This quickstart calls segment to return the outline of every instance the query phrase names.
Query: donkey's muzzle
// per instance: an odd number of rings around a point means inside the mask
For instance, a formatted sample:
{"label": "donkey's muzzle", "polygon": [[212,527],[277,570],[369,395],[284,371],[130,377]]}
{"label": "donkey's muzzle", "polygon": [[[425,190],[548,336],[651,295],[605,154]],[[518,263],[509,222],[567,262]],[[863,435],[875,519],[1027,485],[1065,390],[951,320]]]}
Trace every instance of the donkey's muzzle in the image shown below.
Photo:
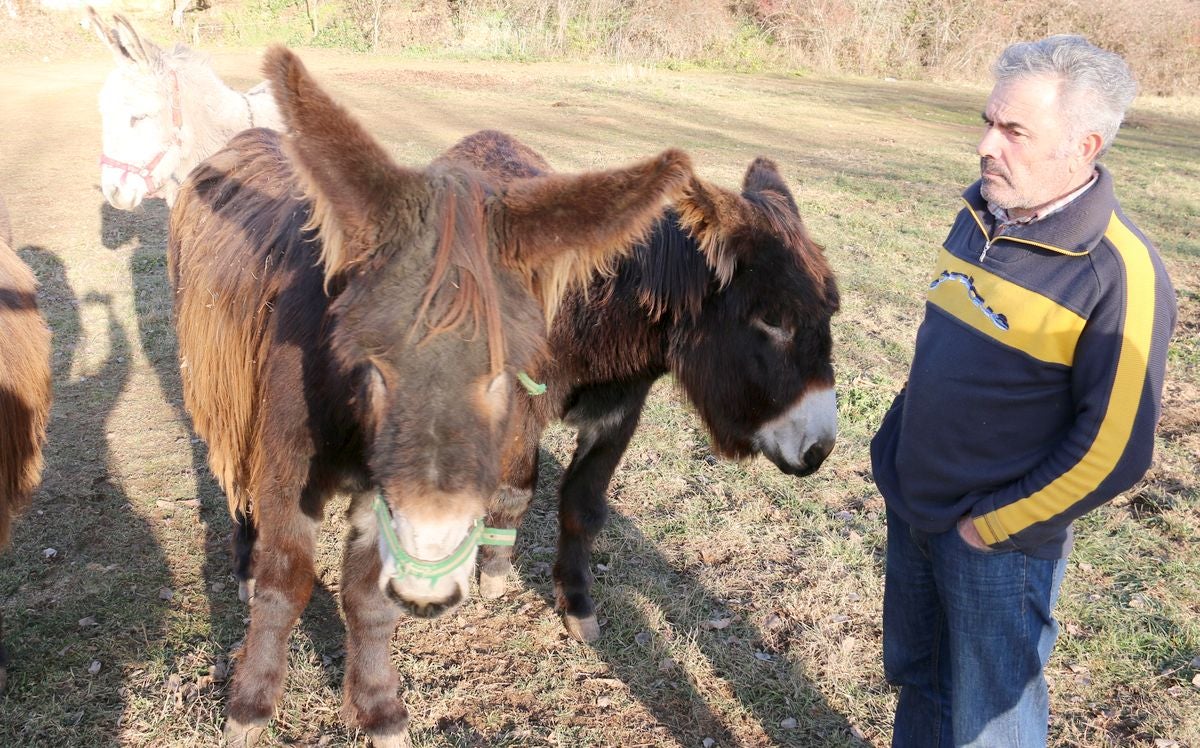
{"label": "donkey's muzzle", "polygon": [[803,463],[795,474],[799,476],[803,476],[808,475],[814,472],[820,467],[831,452],[835,443],[834,439],[819,441],[811,446],[806,452],[803,459]]}
{"label": "donkey's muzzle", "polygon": [[387,595],[393,602],[401,608],[404,613],[413,617],[426,619],[435,618],[454,609],[463,601],[464,597],[462,590],[456,587],[449,597],[441,600],[410,600],[403,597],[396,591],[393,584],[389,584],[387,588]]}

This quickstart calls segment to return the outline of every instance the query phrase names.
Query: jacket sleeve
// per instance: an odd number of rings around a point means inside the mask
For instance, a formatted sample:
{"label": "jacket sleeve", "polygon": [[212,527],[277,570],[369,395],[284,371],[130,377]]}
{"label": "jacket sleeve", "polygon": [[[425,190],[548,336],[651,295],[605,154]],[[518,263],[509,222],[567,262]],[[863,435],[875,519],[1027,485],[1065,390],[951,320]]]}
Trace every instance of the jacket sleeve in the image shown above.
{"label": "jacket sleeve", "polygon": [[972,519],[983,540],[994,548],[1034,548],[1063,533],[1073,520],[1119,494],[1139,480],[1150,466],[1160,404],[1168,341],[1175,322],[1175,295],[1156,255],[1141,243],[1137,249],[1117,252],[1117,277],[1108,279],[1078,341],[1072,366],[1071,383],[1076,415],[1064,438],[1035,469],[1011,484],[972,493]]}

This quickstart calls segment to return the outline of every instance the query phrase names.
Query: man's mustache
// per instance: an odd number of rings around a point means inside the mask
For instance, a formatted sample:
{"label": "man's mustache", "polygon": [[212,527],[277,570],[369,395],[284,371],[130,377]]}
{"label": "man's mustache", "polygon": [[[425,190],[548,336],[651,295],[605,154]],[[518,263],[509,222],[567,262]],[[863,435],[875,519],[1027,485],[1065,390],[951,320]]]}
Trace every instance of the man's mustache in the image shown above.
{"label": "man's mustache", "polygon": [[991,158],[984,157],[980,159],[980,174],[998,176],[1007,181],[1009,180],[1009,174],[998,164]]}

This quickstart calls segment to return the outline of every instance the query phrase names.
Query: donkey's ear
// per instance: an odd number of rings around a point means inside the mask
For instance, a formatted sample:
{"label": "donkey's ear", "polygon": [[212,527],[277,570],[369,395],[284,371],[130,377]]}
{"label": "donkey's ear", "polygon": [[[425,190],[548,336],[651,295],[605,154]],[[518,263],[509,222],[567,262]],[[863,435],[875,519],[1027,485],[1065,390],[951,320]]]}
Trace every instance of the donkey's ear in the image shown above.
{"label": "donkey's ear", "polygon": [[772,160],[762,157],[757,157],[749,166],[743,180],[743,193],[774,192],[781,196],[789,206],[794,214],[799,215],[799,211],[793,196],[779,172],[777,165]]}
{"label": "donkey's ear", "polygon": [[680,224],[696,241],[707,263],[715,274],[721,287],[727,285],[732,278],[738,261],[735,252],[727,238],[750,222],[749,207],[741,196],[698,179],[692,179],[685,193],[677,204]]}
{"label": "donkey's ear", "polygon": [[622,169],[575,175],[551,175],[518,180],[511,182],[498,199],[500,209],[492,212],[493,225],[499,240],[500,260],[525,275],[547,311],[547,317],[551,319],[565,291],[573,285],[585,285],[595,272],[609,268],[615,259],[631,250],[663,213],[666,202],[678,198],[692,173],[689,157],[679,150],[666,150],[657,157]]}
{"label": "donkey's ear", "polygon": [[115,30],[109,26],[92,6],[88,5],[85,9],[85,14],[80,23],[84,28],[92,30],[98,38],[112,53],[118,63],[132,63],[133,60],[122,47],[117,38]]}
{"label": "donkey's ear", "polygon": [[379,224],[388,222],[395,205],[411,205],[410,197],[427,188],[427,180],[420,174],[397,166],[383,149],[344,108],[333,101],[312,78],[299,58],[287,48],[275,45],[265,55],[263,68],[288,132],[282,143],[297,173],[302,190],[313,206],[311,225],[319,230],[322,240],[322,258],[327,286],[332,276],[365,259],[379,245]]}
{"label": "donkey's ear", "polygon": [[147,71],[157,70],[161,65],[162,53],[161,49],[148,39],[143,38],[128,19],[120,14],[114,14],[114,24],[111,33],[117,44],[123,58],[134,63],[139,67]]}

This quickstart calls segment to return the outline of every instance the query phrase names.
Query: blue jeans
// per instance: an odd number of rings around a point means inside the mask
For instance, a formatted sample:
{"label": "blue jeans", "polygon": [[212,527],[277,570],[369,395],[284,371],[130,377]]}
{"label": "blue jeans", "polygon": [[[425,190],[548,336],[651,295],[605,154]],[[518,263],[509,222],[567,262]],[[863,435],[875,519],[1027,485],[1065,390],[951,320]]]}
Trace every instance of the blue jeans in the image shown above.
{"label": "blue jeans", "polygon": [[956,529],[934,535],[914,530],[889,508],[883,622],[884,667],[888,681],[900,687],[892,744],[895,748],[969,746],[996,748],[1046,746],[1048,718],[1048,694],[1043,672],[1059,630],[1052,613],[1066,565],[1064,560],[1035,559],[1019,551],[983,551],[966,544]]}

